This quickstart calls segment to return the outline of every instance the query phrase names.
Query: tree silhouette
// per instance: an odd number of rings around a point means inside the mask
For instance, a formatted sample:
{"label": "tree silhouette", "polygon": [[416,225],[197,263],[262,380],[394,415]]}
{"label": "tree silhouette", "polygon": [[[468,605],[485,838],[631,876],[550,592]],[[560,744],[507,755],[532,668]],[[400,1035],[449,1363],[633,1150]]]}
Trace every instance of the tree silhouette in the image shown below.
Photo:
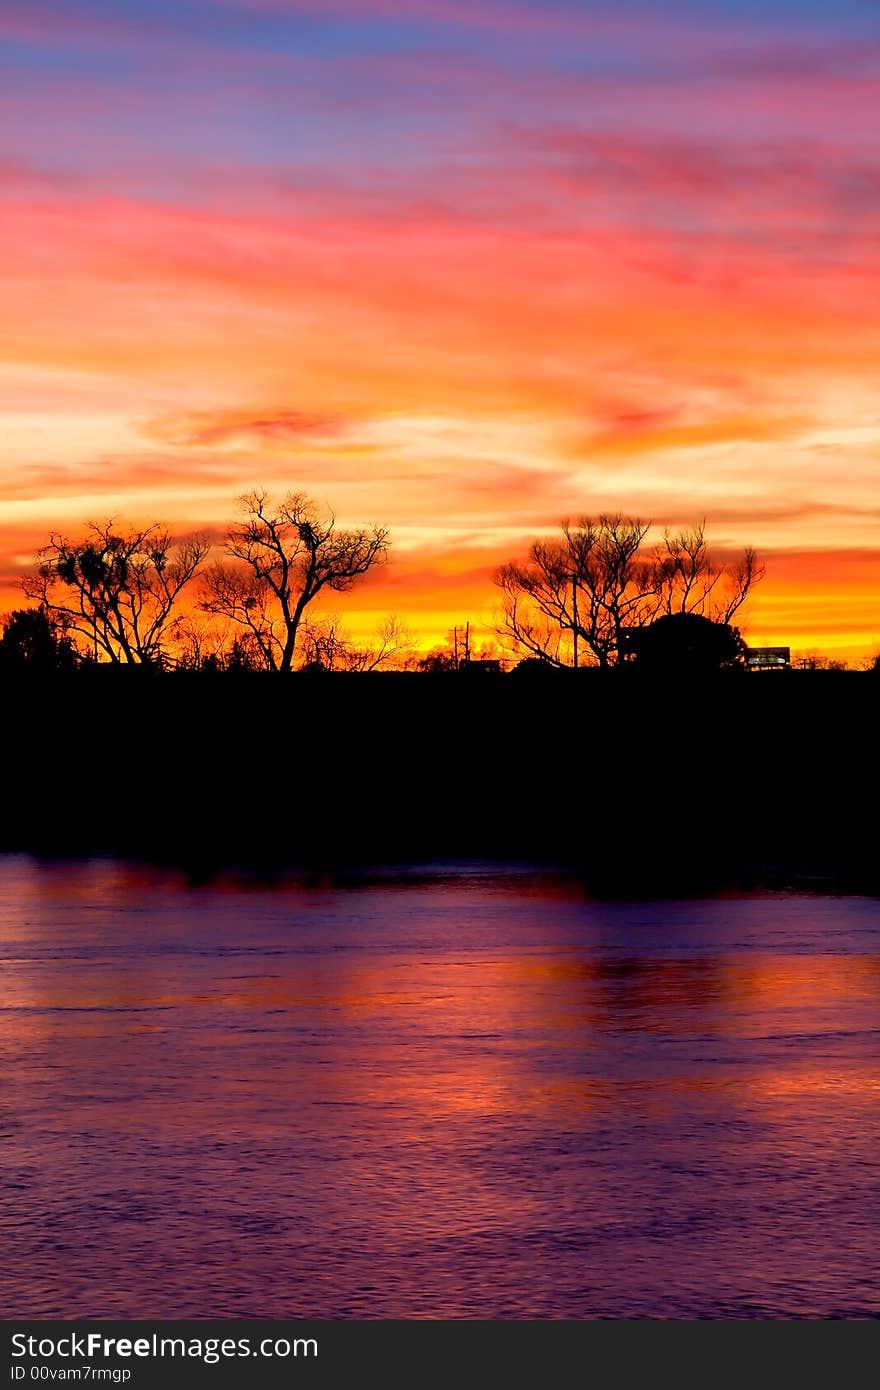
{"label": "tree silhouette", "polygon": [[323,515],[315,503],[302,493],[290,493],[275,507],[265,489],[246,493],[240,500],[244,518],[227,532],[226,551],[232,560],[213,564],[206,572],[201,608],[241,626],[251,639],[265,668],[283,673],[292,670],[298,635],[306,610],[322,591],[344,592],[386,556],[389,542],[387,529],[375,527],[354,530],[337,528],[333,514]]}
{"label": "tree silhouette", "polygon": [[44,608],[16,609],[4,619],[0,645],[0,671],[7,673],[25,673],[37,675],[61,674],[75,670],[78,662],[74,647],[62,624],[52,620]]}
{"label": "tree silhouette", "polygon": [[636,517],[604,515],[562,524],[562,537],[533,541],[525,561],[509,563],[500,569],[495,577],[502,594],[502,611],[496,627],[518,652],[558,666],[579,665],[584,653],[588,662],[606,668],[626,659],[628,635],[664,615],[691,613],[728,624],[764,572],[754,551],[748,549],[733,566],[716,565],[710,554],[702,526],[674,535],[666,534],[661,544],[646,552],[643,546],[651,524]]}
{"label": "tree silhouette", "polygon": [[112,518],[104,523],[88,522],[85,539],[75,543],[56,533],[38,554],[38,571],[22,580],[25,594],[38,602],[47,614],[63,622],[66,632],[77,639],[84,655],[116,664],[159,666],[166,657],[166,641],[180,595],[196,574],[209,549],[206,539],[197,536],[176,541],[160,524],[120,531]]}

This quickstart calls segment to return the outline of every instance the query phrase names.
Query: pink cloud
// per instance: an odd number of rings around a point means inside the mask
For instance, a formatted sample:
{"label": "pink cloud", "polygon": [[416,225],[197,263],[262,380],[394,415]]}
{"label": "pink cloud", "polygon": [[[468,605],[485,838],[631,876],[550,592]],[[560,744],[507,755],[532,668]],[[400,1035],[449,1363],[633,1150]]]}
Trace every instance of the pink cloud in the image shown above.
{"label": "pink cloud", "polygon": [[176,445],[202,449],[230,444],[288,444],[302,439],[337,437],[345,423],[341,416],[296,411],[287,409],[255,416],[251,413],[202,412],[152,421],[146,432]]}

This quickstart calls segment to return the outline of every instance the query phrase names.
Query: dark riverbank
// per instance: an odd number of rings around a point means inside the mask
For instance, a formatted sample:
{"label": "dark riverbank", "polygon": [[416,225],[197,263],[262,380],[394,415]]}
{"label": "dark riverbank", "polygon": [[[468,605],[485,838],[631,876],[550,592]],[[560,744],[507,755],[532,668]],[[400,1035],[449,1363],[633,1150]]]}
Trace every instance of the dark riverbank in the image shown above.
{"label": "dark riverbank", "polygon": [[880,682],[869,674],[810,672],[723,677],[684,685],[656,684],[628,675],[462,676],[149,676],[101,670],[45,683],[7,685],[7,787],[0,819],[0,848],[55,855],[122,854],[181,864],[200,874],[228,865],[323,869],[469,858],[540,861],[575,867],[598,894],[626,896],[708,891],[729,886],[796,886],[880,893],[875,802],[878,773],[877,707]]}

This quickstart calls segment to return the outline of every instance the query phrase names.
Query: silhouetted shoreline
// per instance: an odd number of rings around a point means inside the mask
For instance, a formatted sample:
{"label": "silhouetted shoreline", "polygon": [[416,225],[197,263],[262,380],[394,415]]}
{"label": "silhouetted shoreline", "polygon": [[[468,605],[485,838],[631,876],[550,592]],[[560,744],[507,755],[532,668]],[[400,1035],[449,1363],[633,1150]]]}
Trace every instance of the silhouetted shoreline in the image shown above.
{"label": "silhouetted shoreline", "polygon": [[233,867],[346,876],[378,866],[478,860],[553,866],[575,872],[597,896],[652,897],[765,887],[880,894],[876,825],[865,813],[877,784],[876,679],[865,673],[812,672],[726,675],[687,683],[657,682],[626,672],[480,676],[436,675],[165,675],[100,669],[45,681],[8,681],[7,790],[0,819],[0,849],[69,857],[114,854],[177,866],[199,878]]}

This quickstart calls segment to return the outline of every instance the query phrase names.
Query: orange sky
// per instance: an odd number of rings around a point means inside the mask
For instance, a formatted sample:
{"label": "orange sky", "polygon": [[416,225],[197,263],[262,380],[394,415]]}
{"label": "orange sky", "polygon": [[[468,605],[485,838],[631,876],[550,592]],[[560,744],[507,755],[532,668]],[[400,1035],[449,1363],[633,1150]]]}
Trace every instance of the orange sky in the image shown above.
{"label": "orange sky", "polygon": [[[380,522],[392,528],[393,564],[340,604],[355,632],[394,610],[430,645],[456,622],[492,623],[492,569],[565,515],[623,509],[672,526],[703,519],[721,551],[756,544],[769,572],[742,620],[748,639],[861,658],[880,647],[879,404],[880,164],[869,134],[852,131],[846,103],[880,96],[878,69],[817,33],[810,66],[788,31],[773,36],[777,60],[762,82],[751,36],[753,61],[704,84],[724,28],[679,27],[678,60],[691,68],[620,74],[629,31],[604,38],[602,79],[565,70],[548,33],[532,69],[511,32],[507,64],[470,29],[454,44],[462,16],[435,16],[450,52],[393,42],[379,23],[372,55],[306,45],[298,28],[274,56],[222,31],[217,53],[201,47],[194,75],[157,77],[159,55],[195,53],[197,33],[132,2],[119,7],[142,26],[134,35],[76,30],[71,18],[101,11],[100,2],[28,9],[27,64],[0,98],[10,132],[0,147],[0,249],[5,318],[0,350],[3,464],[0,492],[0,605],[18,603],[16,580],[47,531],[110,515],[216,529],[233,515],[235,496],[254,484],[307,491],[332,506],[342,524]],[[283,55],[312,78],[303,92],[283,82]],[[600,32],[575,29],[564,38],[595,57]],[[382,109],[368,79],[392,72],[396,84]],[[227,108],[241,117],[225,134],[216,112],[228,76]],[[55,119],[55,143],[37,108],[41,89]],[[455,99],[469,104],[467,126],[453,119]],[[70,26],[66,50],[56,44],[62,12]],[[800,62],[788,72],[777,55],[795,50]],[[131,83],[106,63],[134,64]],[[285,23],[304,7],[276,3]]]}

